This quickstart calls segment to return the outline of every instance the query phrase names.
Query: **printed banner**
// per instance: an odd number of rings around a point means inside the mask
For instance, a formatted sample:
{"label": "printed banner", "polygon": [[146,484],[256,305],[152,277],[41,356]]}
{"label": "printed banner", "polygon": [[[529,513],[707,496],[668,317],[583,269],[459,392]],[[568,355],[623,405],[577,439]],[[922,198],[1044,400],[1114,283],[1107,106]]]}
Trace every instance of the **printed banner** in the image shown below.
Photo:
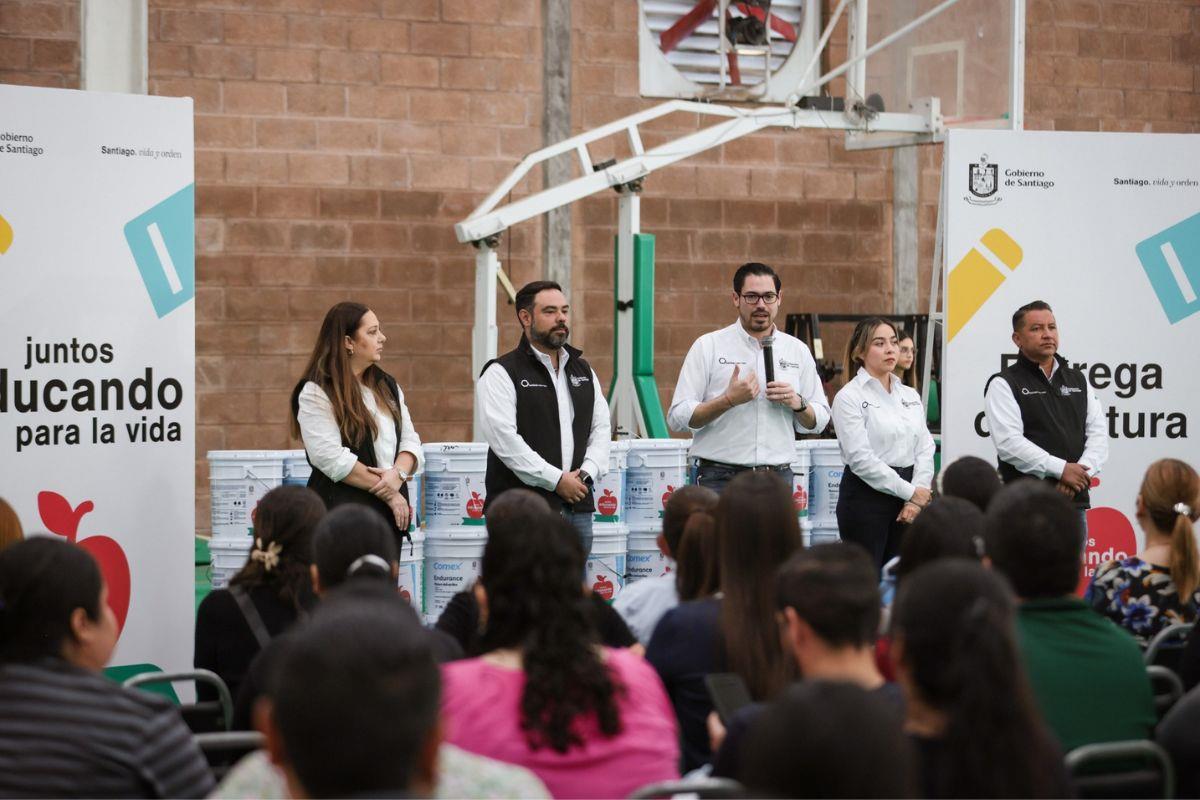
{"label": "printed banner", "polygon": [[996,461],[983,412],[985,383],[1017,353],[1011,339],[1013,311],[1038,298],[1052,305],[1060,333],[1060,354],[1084,373],[1099,398],[1109,436],[1109,460],[1093,484],[1083,581],[1104,561],[1136,553],[1143,535],[1135,519],[1135,500],[1146,467],[1158,458],[1175,457],[1200,466],[1194,439],[1200,393],[1195,347],[1200,327],[1200,135],[976,131],[951,131],[945,155],[946,338],[943,365],[943,464],[968,454]]}
{"label": "printed banner", "polygon": [[112,665],[152,664],[169,671],[191,668],[194,595],[195,416],[193,131],[191,100],[8,86],[0,86],[0,312],[0,494],[14,506],[27,533],[64,537],[89,550],[101,566],[122,631]]}

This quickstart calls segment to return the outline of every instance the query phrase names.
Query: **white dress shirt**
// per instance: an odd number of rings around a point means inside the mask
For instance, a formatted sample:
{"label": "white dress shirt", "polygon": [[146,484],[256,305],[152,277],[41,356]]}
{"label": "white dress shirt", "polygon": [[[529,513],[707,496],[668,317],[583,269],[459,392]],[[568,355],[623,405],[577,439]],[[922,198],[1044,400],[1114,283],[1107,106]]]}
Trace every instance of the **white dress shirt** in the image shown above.
{"label": "white dress shirt", "polygon": [[676,573],[672,571],[664,575],[646,578],[627,584],[613,601],[612,606],[619,614],[640,643],[644,646],[648,645],[655,628],[665,613],[679,605],[679,599],[676,586]]}
{"label": "white dress shirt", "polygon": [[[303,386],[298,398],[298,420],[305,449],[311,464],[334,482],[340,482],[350,474],[358,460],[353,451],[344,445],[332,404],[324,390],[316,382],[309,381]],[[379,409],[374,394],[368,387],[360,384],[364,401],[376,424],[377,434],[374,443],[376,463],[381,468],[392,467],[399,452],[410,452],[416,459],[415,473],[423,467],[424,459],[421,441],[412,424],[411,417],[405,404],[403,391],[397,387],[401,414],[401,428],[398,450],[394,418]]]}
{"label": "white dress shirt", "polygon": [[[733,465],[752,466],[791,464],[795,459],[795,432],[818,433],[826,427],[830,417],[829,407],[814,359],[804,342],[776,329],[774,336],[775,380],[789,382],[808,404],[815,416],[815,426],[810,429],[802,426],[796,413],[787,407],[767,400],[764,360],[760,342],[744,330],[739,321],[723,329],[702,335],[689,350],[680,373],[668,415],[668,423],[673,430],[693,432],[691,456]],[[740,378],[753,371],[758,377],[759,395],[752,400],[729,409],[701,428],[690,427],[691,418],[699,404],[719,398],[726,390],[736,365]]]}
{"label": "white dress shirt", "polygon": [[[490,449],[525,484],[554,492],[563,473],[569,469],[574,457],[574,441],[572,427],[575,413],[570,394],[570,382],[564,368],[570,356],[565,349],[559,349],[559,364],[556,372],[549,356],[535,348],[531,349],[545,368],[555,390],[557,401],[561,443],[561,463],[553,464],[542,458],[518,433],[516,418],[517,394],[510,375],[499,363],[494,363],[485,370],[476,384],[476,403],[480,411],[480,427]],[[594,369],[591,376],[595,394],[591,428],[585,453],[580,468],[594,479],[602,477],[608,470],[611,433],[610,411]]]}
{"label": "white dress shirt", "polygon": [[[1067,462],[1062,458],[1054,456],[1025,437],[1023,420],[1019,406],[1007,381],[997,378],[989,383],[985,396],[985,412],[991,437],[1001,460],[1011,465],[1020,472],[1038,478],[1061,478]],[[1078,462],[1093,476],[1099,472],[1108,459],[1108,433],[1097,397],[1089,383],[1088,388],[1085,424],[1085,449]],[[1059,362],[1055,358],[1050,375],[1051,379],[1060,367]]]}
{"label": "white dress shirt", "polygon": [[[890,392],[861,366],[857,375],[838,392],[833,403],[832,416],[843,461],[854,474],[877,491],[908,501],[917,487],[930,489],[934,471],[935,442],[927,427],[925,410],[915,389],[905,385],[894,375],[889,374]],[[895,468],[914,467],[912,481],[906,481],[897,473]]]}

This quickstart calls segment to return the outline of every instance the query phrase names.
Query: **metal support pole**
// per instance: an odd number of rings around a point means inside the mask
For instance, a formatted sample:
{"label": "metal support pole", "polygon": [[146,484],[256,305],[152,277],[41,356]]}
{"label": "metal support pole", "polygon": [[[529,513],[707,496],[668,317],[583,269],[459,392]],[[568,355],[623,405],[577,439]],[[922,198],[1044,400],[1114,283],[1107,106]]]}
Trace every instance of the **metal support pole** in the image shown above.
{"label": "metal support pole", "polygon": [[[497,339],[498,327],[496,321],[497,302],[496,295],[499,261],[495,248],[481,243],[476,254],[475,304],[472,343],[472,377],[476,382],[486,363],[497,356]],[[473,441],[483,441],[480,423],[480,407],[477,402],[474,406]]]}
{"label": "metal support pole", "polygon": [[613,429],[621,436],[646,436],[646,428],[638,400],[634,378],[634,316],[633,305],[635,285],[634,276],[634,235],[640,232],[640,196],[633,191],[620,195],[615,267],[615,282],[616,286],[614,334],[616,339],[614,376],[609,398]]}
{"label": "metal support pole", "polygon": [[147,0],[81,0],[81,88],[85,90],[143,94],[147,93],[148,59],[148,17]]}
{"label": "metal support pole", "polygon": [[[921,390],[923,407],[928,408],[930,386],[935,335],[938,328],[942,326],[944,339],[944,313],[939,311],[944,255],[943,241],[944,235],[944,211],[947,187],[945,159],[947,149],[943,147],[943,159],[940,189],[938,199],[938,206],[929,300],[928,330],[923,344],[925,352]],[[944,395],[939,391],[939,400]]]}
{"label": "metal support pole", "polygon": [[[849,32],[848,53],[852,56],[857,56],[867,49],[869,0],[855,0],[848,15],[848,26]],[[866,101],[866,58],[852,62],[846,74],[846,114],[853,119],[858,116],[854,109],[855,104]]]}

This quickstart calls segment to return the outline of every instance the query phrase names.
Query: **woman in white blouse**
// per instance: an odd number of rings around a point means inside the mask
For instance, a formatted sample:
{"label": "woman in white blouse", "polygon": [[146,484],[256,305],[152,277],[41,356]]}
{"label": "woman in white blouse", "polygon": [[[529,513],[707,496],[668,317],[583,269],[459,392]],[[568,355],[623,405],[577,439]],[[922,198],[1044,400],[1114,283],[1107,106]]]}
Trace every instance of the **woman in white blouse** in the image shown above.
{"label": "woman in white blouse", "polygon": [[897,554],[903,530],[930,501],[935,443],[926,426],[924,409],[916,390],[903,384],[893,373],[898,355],[897,331],[892,324],[878,317],[859,322],[848,344],[844,364],[848,381],[833,400],[832,417],[845,466],[836,511],[841,539],[862,545],[871,553],[879,569]]}
{"label": "woman in white blouse", "polygon": [[348,502],[374,507],[391,523],[398,538],[406,534],[411,520],[407,482],[423,463],[422,447],[396,380],[379,367],[386,338],[373,311],[358,303],[342,302],[328,310],[304,374],[292,393],[292,433],[302,438],[309,462],[313,468],[308,486],[323,498],[328,509]]}

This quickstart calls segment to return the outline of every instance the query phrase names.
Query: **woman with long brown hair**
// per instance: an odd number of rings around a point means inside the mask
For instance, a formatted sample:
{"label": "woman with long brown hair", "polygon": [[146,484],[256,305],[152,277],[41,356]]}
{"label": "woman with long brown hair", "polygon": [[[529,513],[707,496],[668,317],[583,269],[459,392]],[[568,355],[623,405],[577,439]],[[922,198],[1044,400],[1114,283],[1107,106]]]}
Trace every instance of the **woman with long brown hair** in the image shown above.
{"label": "woman with long brown hair", "polygon": [[1145,545],[1135,556],[1108,562],[1096,571],[1085,598],[1098,611],[1129,631],[1144,646],[1162,629],[1173,624],[1196,622],[1200,606],[1200,569],[1193,523],[1200,515],[1200,475],[1188,464],[1175,458],[1157,460],[1147,469],[1136,502],[1136,517],[1145,535]]}
{"label": "woman with long brown hair", "polygon": [[905,386],[893,373],[898,357],[898,338],[895,325],[879,317],[859,321],[848,343],[844,363],[846,382],[835,398],[831,412],[845,469],[842,476],[836,512],[841,539],[864,546],[880,569],[898,553],[904,528],[931,499],[935,444],[927,428],[921,398],[912,387]]}
{"label": "woman with long brown hair", "polygon": [[308,486],[319,494],[329,508],[346,503],[364,504],[380,512],[392,526],[398,539],[408,530],[411,518],[407,483],[423,462],[422,448],[397,381],[380,367],[386,337],[374,312],[360,303],[342,302],[328,310],[304,373],[292,393],[292,434],[302,439],[312,471]]}
{"label": "woman with long brown hair", "polygon": [[777,568],[803,545],[789,485],[772,471],[746,471],[736,476],[721,494],[715,511],[720,593],[681,604],[667,613],[656,627],[645,655],[665,684],[680,721],[685,771],[697,768],[711,759],[706,720],[713,707],[705,682],[705,675],[729,671],[741,677],[755,701],[769,700],[797,676],[794,661],[783,652],[775,616],[775,588],[773,576]]}

